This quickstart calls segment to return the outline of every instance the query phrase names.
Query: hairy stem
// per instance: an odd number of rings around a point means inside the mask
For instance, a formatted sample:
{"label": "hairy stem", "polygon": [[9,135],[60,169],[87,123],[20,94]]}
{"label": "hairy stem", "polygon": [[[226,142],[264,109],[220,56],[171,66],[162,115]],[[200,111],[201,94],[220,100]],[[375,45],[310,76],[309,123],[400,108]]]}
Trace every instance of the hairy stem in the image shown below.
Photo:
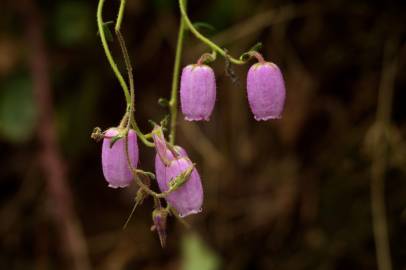
{"label": "hairy stem", "polygon": [[134,117],[135,109],[135,93],[134,81],[131,62],[130,59],[127,48],[126,49],[125,41],[119,29],[116,30],[116,35],[120,45],[122,52],[128,75],[128,79],[130,88],[130,104],[128,107],[128,113],[127,111],[128,117],[128,128],[131,124],[133,126],[135,131],[136,131],[137,135],[144,144],[149,147],[154,147],[154,143],[148,141],[144,134],[141,131],[138,126]]}
{"label": "hairy stem", "polygon": [[[127,85],[116,64],[113,58],[108,45],[105,35],[103,26],[104,22],[103,23],[102,13],[105,0],[100,0],[98,4],[97,13],[97,21],[98,29],[102,44],[104,50],[107,58],[111,67],[121,86],[123,90],[125,97],[127,105],[130,105],[131,101],[131,99],[129,91]],[[119,16],[120,22],[121,24],[122,16],[123,15]],[[122,9],[120,6],[120,10],[122,14],[123,13]],[[120,26],[119,22],[116,26],[116,28],[118,24],[118,28]],[[122,4],[125,3],[125,1],[122,1]]]}
{"label": "hairy stem", "polygon": [[127,71],[128,79],[130,90],[130,104],[127,104],[127,110],[126,115],[128,115],[127,123],[127,129],[131,125],[133,126],[135,131],[136,131],[137,135],[140,139],[145,145],[150,147],[154,147],[154,144],[148,141],[144,134],[141,131],[138,126],[134,117],[135,109],[135,89],[134,84],[133,71],[130,59],[126,45],[123,37],[120,30],[125,8],[126,0],[121,0],[121,2],[115,28],[116,35],[121,49]]}

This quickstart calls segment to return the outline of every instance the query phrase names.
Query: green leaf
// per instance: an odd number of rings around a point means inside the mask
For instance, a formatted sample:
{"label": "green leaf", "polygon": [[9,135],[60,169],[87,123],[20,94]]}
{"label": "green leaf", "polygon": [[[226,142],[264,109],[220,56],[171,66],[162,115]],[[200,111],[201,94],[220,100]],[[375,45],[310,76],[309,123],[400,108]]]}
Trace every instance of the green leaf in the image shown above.
{"label": "green leaf", "polygon": [[209,31],[211,33],[212,33],[216,31],[215,27],[208,23],[204,22],[196,22],[192,24],[194,25],[193,26],[199,30],[201,30],[205,29]]}
{"label": "green leaf", "polygon": [[164,98],[159,98],[158,103],[160,106],[165,107],[169,107],[169,100],[168,100]]}
{"label": "green leaf", "polygon": [[182,270],[216,270],[220,269],[220,260],[217,254],[205,244],[201,238],[196,234],[192,233],[184,236],[182,240]]}
{"label": "green leaf", "polygon": [[0,134],[10,141],[18,143],[26,141],[32,137],[36,123],[37,117],[37,109],[33,98],[32,87],[32,82],[28,76],[19,76],[4,84],[2,88],[5,89],[1,92],[0,101]]}
{"label": "green leaf", "polygon": [[258,42],[253,46],[251,47],[249,51],[257,51],[261,50],[263,46],[262,42]]}
{"label": "green leaf", "polygon": [[109,30],[109,25],[114,23],[112,22],[114,21],[107,21],[109,22],[104,22],[103,25],[103,29],[105,36],[107,40],[107,41],[112,42],[114,41],[114,38],[112,33],[110,29]]}

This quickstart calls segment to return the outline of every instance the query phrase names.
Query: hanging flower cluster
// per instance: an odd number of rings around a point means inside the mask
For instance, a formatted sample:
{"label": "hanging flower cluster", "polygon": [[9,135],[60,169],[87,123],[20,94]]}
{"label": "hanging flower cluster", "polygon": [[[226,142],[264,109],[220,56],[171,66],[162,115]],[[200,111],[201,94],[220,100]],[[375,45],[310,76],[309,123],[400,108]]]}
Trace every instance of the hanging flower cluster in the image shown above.
{"label": "hanging flower cluster", "polygon": [[[189,157],[185,149],[175,144],[178,103],[177,98],[180,91],[180,106],[185,119],[189,121],[209,121],[215,105],[216,97],[216,81],[214,71],[208,64],[216,60],[217,53],[224,57],[227,65],[232,64],[240,65],[246,63],[253,58],[257,59],[258,63],[252,65],[248,72],[247,79],[247,94],[250,107],[255,119],[260,120],[277,119],[281,118],[285,102],[285,86],[281,71],[274,63],[266,62],[258,51],[256,47],[243,54],[239,59],[234,58],[225,51],[197,31],[186,14],[185,5],[186,0],[178,0],[181,14],[178,43],[174,68],[171,96],[170,100],[161,99],[160,104],[168,106],[170,114],[168,118],[164,118],[159,124],[153,123],[152,131],[146,134],[142,133],[137,124],[134,114],[135,109],[134,84],[131,65],[125,43],[120,31],[126,1],[121,1],[119,13],[115,26],[115,35],[119,43],[127,70],[127,82],[120,72],[112,56],[106,36],[111,34],[107,24],[103,22],[102,11],[105,0],[99,0],[97,19],[100,37],[108,60],[123,90],[128,105],[119,126],[110,128],[103,132],[97,127],[92,134],[92,138],[103,141],[102,150],[102,168],[104,177],[110,188],[125,188],[133,182],[139,187],[135,197],[135,204],[133,210],[147,197],[152,197],[154,201],[154,208],[152,212],[152,225],[151,229],[157,232],[162,246],[166,244],[166,225],[168,216],[173,215],[181,219],[187,216],[201,212],[203,204],[203,185],[196,166]],[[179,76],[181,53],[183,42],[183,36],[186,28],[214,51],[210,54],[203,54],[195,64],[188,65],[183,68],[179,83]],[[144,171],[138,168],[139,156],[139,140],[146,146],[155,148],[155,172]],[[154,191],[150,186],[155,180],[160,192]],[[132,216],[132,211],[125,227]],[[164,131],[168,131],[167,137]]]}

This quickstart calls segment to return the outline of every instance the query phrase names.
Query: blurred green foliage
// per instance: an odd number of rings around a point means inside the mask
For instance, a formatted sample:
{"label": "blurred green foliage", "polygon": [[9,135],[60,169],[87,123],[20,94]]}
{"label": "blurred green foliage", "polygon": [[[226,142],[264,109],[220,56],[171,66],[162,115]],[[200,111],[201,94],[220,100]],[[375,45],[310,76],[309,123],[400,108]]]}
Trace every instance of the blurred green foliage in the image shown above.
{"label": "blurred green foliage", "polygon": [[95,34],[94,31],[94,12],[89,4],[85,2],[79,1],[64,1],[57,5],[54,15],[53,24],[53,30],[55,34],[55,37],[59,43],[63,45],[68,47],[72,46],[83,45],[91,40],[91,36]]}
{"label": "blurred green foliage", "polygon": [[183,236],[182,243],[182,262],[182,270],[220,270],[220,261],[218,255],[216,255],[212,249],[210,249],[198,235],[194,233],[188,233]]}
{"label": "blurred green foliage", "polygon": [[16,143],[23,143],[32,137],[36,123],[37,109],[33,100],[32,83],[28,73],[16,75],[1,84],[2,91],[0,93],[0,134],[6,139]]}

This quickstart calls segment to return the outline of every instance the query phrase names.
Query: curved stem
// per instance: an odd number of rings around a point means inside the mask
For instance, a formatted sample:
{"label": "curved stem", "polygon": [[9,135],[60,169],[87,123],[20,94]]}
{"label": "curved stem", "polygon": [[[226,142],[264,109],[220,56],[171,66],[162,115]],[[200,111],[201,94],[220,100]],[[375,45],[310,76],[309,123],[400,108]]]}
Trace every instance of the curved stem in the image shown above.
{"label": "curved stem", "polygon": [[149,147],[155,147],[155,145],[154,143],[149,141],[148,138],[151,138],[151,135],[145,134],[142,133],[135,120],[135,119],[132,118],[131,121],[131,125],[132,127],[135,131],[138,137],[144,144],[145,145]]}
{"label": "curved stem", "polygon": [[263,57],[259,52],[255,51],[252,51],[248,53],[250,55],[248,56],[255,57],[257,59],[260,64],[264,64],[266,62]]}
{"label": "curved stem", "polygon": [[196,64],[198,65],[202,65],[209,62],[214,62],[216,59],[217,55],[216,51],[212,51],[212,53],[204,53],[198,60]]}
{"label": "curved stem", "polygon": [[[177,115],[178,111],[177,106],[178,102],[177,101],[180,67],[181,61],[181,57],[183,46],[185,27],[185,18],[181,17],[179,26],[177,43],[173,73],[171,93],[171,97],[169,103],[170,113],[171,117],[170,124],[170,130],[169,141],[171,144],[175,144],[176,131]],[[186,5],[187,0],[180,0],[181,5]]]}
{"label": "curved stem", "polygon": [[126,0],[121,0],[119,11],[117,18],[115,27],[115,31],[118,32],[120,31],[121,25],[123,18],[125,6],[126,4]]}
{"label": "curved stem", "polygon": [[97,21],[99,33],[103,47],[104,51],[112,69],[116,76],[124,92],[125,97],[127,105],[131,104],[131,99],[128,88],[125,81],[118,68],[113,58],[109,48],[108,45],[105,35],[104,31],[103,24],[102,12],[105,0],[100,0],[98,4],[97,13]]}
{"label": "curved stem", "polygon": [[183,0],[179,0],[179,6],[182,17],[189,29],[196,37],[197,38],[207,45],[212,49],[224,57],[228,58],[230,62],[234,64],[241,65],[246,63],[247,62],[233,57],[229,55],[226,51],[219,47],[219,46],[203,35],[195,28],[188,17],[186,10],[185,4]]}

